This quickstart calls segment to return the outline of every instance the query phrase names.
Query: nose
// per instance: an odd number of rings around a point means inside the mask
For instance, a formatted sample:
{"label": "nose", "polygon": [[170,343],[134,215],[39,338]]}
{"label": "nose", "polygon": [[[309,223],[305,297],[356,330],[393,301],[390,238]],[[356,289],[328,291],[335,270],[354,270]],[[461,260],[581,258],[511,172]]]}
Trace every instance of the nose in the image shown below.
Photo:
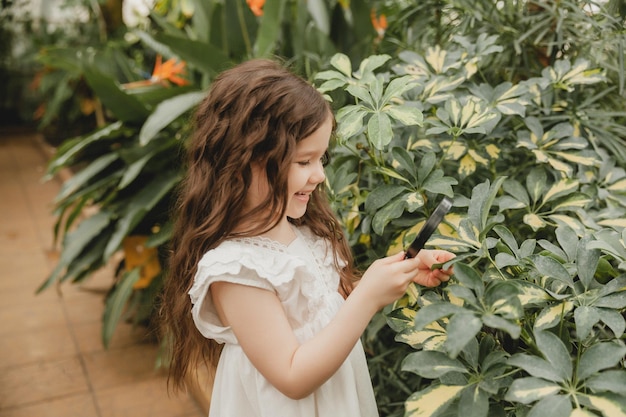
{"label": "nose", "polygon": [[324,166],[322,162],[321,161],[316,164],[315,165],[310,177],[310,182],[317,184],[319,184],[325,181],[325,175]]}

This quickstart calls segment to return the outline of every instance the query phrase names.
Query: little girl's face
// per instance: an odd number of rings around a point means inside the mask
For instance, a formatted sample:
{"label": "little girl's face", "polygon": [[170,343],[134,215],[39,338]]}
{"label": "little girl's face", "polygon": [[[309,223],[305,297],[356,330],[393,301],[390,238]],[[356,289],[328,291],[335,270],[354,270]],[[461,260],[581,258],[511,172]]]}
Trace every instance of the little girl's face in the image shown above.
{"label": "little girl's face", "polygon": [[[332,130],[332,118],[330,117],[314,132],[297,143],[295,157],[289,166],[286,217],[297,219],[305,214],[311,194],[319,184],[325,180],[323,162],[329,143]],[[245,204],[250,208],[258,206],[266,197],[269,190],[266,178],[261,167],[256,165],[252,167],[253,171],[252,181]]]}
{"label": "little girl's face", "polygon": [[311,194],[320,183],[324,182],[325,176],[323,163],[329,144],[332,128],[332,118],[328,117],[326,121],[314,132],[309,136],[298,142],[295,157],[290,167],[288,177],[287,209],[286,216],[296,219],[301,217],[305,214]]}

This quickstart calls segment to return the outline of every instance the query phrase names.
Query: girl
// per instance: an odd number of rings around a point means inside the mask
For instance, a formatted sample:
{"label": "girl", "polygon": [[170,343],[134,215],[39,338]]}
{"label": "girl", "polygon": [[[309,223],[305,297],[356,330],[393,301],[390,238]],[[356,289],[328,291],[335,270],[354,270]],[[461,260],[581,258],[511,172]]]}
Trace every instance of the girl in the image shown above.
{"label": "girl", "polygon": [[200,364],[217,365],[209,415],[217,417],[307,417],[322,416],[369,417],[378,415],[360,336],[375,312],[402,296],[411,281],[431,287],[448,280],[451,271],[431,270],[432,264],[446,262],[455,255],[445,251],[421,251],[417,258],[405,260],[403,252],[374,262],[357,284],[352,257],[340,225],[330,210],[324,191],[324,164],[334,124],[330,106],[316,89],[272,60],[251,60],[222,73],[215,79],[210,92],[197,111],[195,133],[189,145],[187,173],[179,199],[177,223],[172,241],[173,249],[163,303],[165,322],[173,347],[170,377],[175,388],[183,388],[186,378]]}

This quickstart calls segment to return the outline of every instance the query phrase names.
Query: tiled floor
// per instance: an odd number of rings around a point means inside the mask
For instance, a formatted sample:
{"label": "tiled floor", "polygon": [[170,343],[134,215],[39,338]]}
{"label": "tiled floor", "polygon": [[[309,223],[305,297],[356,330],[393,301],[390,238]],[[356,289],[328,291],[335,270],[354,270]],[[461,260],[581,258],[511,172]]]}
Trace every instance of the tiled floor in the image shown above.
{"label": "tiled floor", "polygon": [[196,417],[205,415],[190,396],[167,395],[165,375],[154,368],[158,345],[141,329],[124,323],[117,328],[108,351],[100,344],[100,329],[104,295],[111,283],[112,273],[105,269],[80,285],[64,284],[58,288],[51,288],[38,295],[34,293],[54,265],[52,202],[60,186],[60,180],[41,182],[47,159],[41,140],[32,132],[2,129],[0,133],[0,417]]}

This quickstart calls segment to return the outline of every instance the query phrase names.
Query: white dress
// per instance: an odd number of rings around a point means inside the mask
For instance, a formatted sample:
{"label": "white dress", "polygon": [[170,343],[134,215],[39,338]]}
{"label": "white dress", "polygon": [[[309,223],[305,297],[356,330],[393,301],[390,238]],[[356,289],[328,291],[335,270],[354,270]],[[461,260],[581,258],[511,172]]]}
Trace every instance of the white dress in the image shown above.
{"label": "white dress", "polygon": [[193,304],[192,315],[196,326],[203,335],[224,344],[216,372],[210,408],[209,417],[379,417],[362,344],[358,342],[347,359],[333,376],[308,397],[298,400],[288,398],[275,388],[256,370],[243,351],[231,329],[222,325],[212,302],[210,287],[212,282],[225,281],[266,289],[277,293],[299,342],[305,342],[326,326],[335,315],[344,301],[338,291],[339,275],[334,265],[332,253],[324,240],[315,236],[307,228],[297,228],[297,237],[289,246],[261,237],[232,239],[207,252],[199,263],[193,286],[189,292]]}

